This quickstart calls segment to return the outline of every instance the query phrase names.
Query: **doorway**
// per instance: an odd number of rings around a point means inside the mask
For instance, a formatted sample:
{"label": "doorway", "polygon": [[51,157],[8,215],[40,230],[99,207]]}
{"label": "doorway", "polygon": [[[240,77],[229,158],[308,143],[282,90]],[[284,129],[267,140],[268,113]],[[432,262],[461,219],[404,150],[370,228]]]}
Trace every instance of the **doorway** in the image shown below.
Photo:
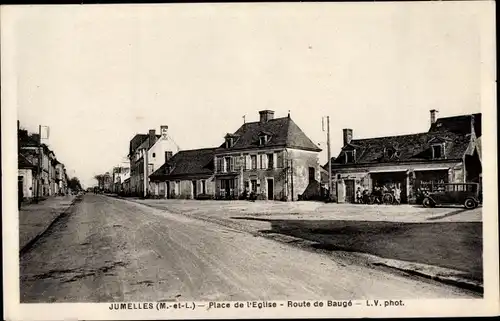
{"label": "doorway", "polygon": [[316,180],[315,177],[315,168],[313,167],[309,167],[309,183],[310,183]]}
{"label": "doorway", "polygon": [[192,184],[193,198],[196,198],[197,196],[197,182],[198,181],[194,180],[193,179]]}
{"label": "doorway", "polygon": [[274,180],[272,179],[267,179],[267,196],[268,200],[274,200]]}
{"label": "doorway", "polygon": [[355,201],[355,184],[354,180],[345,180],[345,198],[346,202],[350,203],[354,203]]}

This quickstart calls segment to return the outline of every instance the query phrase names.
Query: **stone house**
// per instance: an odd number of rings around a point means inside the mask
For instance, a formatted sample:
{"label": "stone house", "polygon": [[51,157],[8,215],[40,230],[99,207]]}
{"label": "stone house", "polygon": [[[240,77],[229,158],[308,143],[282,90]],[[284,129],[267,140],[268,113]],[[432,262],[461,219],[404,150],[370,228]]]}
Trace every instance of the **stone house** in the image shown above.
{"label": "stone house", "polygon": [[129,147],[130,173],[130,184],[131,194],[137,196],[145,196],[149,193],[150,183],[149,176],[163,164],[165,160],[165,153],[178,150],[177,146],[168,135],[168,126],[161,126],[161,135],[157,135],[154,129],[149,130],[149,134],[137,134],[130,142]]}
{"label": "stone house", "polygon": [[18,188],[22,189],[22,194],[24,199],[28,200],[32,199],[35,195],[36,181],[36,166],[22,154],[18,154]]}
{"label": "stone house", "polygon": [[172,198],[195,199],[201,197],[213,196],[215,192],[214,169],[214,158],[215,148],[206,148],[202,149],[186,150],[180,151],[172,156],[166,153],[166,160],[164,164],[150,176],[152,184],[151,191],[153,195],[163,198]]}
{"label": "stone house", "polygon": [[431,125],[429,131],[420,133],[394,136],[359,139],[353,139],[353,129],[343,129],[343,146],[338,156],[332,162],[333,195],[339,203],[350,202],[355,202],[355,193],[357,189],[372,191],[375,186],[391,185],[395,184],[401,186],[401,203],[414,203],[416,199],[416,190],[432,183],[444,183],[481,182],[482,168],[478,140],[481,136],[481,113],[435,119],[437,110],[431,110]]}
{"label": "stone house", "polygon": [[319,153],[321,149],[309,139],[290,117],[274,118],[274,111],[268,110],[261,110],[259,121],[244,123],[236,132],[227,134],[222,145],[216,149],[214,158],[215,168],[215,198],[220,199],[234,199],[240,197],[244,191],[256,194],[261,199],[293,201],[303,197],[313,198],[320,196],[320,174]]}

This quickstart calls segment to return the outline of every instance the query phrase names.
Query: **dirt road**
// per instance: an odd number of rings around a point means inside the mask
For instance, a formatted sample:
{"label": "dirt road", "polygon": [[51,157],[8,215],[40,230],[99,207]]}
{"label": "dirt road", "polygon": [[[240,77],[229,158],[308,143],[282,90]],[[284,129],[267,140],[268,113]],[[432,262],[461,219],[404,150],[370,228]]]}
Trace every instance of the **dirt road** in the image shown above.
{"label": "dirt road", "polygon": [[336,257],[310,252],[210,223],[129,202],[100,195],[87,194],[81,202],[75,205],[71,213],[54,226],[53,230],[21,258],[21,302],[102,302],[125,301],[196,300],[202,301],[219,300],[349,299],[474,298],[478,295],[454,287],[401,275],[397,275],[358,264],[347,258]]}

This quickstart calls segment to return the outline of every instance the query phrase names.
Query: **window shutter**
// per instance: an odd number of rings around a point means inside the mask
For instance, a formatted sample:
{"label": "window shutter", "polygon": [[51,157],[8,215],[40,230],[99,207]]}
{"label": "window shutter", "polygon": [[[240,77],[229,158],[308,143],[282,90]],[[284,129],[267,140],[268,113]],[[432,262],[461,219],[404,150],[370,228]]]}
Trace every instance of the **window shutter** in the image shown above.
{"label": "window shutter", "polygon": [[238,154],[237,156],[233,157],[234,161],[234,169],[235,171],[239,171],[241,166],[241,158]]}
{"label": "window shutter", "polygon": [[229,157],[229,171],[232,171],[230,172],[234,171],[234,165],[235,157]]}
{"label": "window shutter", "polygon": [[261,155],[263,161],[262,163],[262,167],[263,169],[267,169],[268,165],[268,158],[267,154],[262,154],[264,155]]}
{"label": "window shutter", "polygon": [[273,169],[276,169],[277,167],[277,153],[273,153]]}
{"label": "window shutter", "polygon": [[280,151],[280,152],[277,153],[276,158],[277,158],[276,165],[279,168],[283,168],[284,166],[284,153]]}
{"label": "window shutter", "polygon": [[251,157],[252,156],[248,155],[246,157],[246,169],[249,170],[251,169]]}
{"label": "window shutter", "polygon": [[222,172],[223,166],[222,167],[223,163],[223,159],[222,158],[218,158],[217,161],[217,170],[218,172]]}

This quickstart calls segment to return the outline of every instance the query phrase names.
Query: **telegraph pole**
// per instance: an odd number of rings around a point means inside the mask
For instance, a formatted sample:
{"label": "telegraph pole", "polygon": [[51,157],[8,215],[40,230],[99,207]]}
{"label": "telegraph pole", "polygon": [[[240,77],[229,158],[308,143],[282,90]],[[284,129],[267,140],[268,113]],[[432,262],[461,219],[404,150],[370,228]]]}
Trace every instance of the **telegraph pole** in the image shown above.
{"label": "telegraph pole", "polygon": [[328,196],[328,200],[330,200],[332,191],[332,173],[331,154],[330,135],[330,127],[329,116],[327,116],[327,146],[328,152],[327,150],[328,156],[328,171],[329,183]]}
{"label": "telegraph pole", "polygon": [[41,176],[42,172],[41,168],[42,164],[41,164],[43,159],[42,155],[41,136],[41,125],[39,125],[38,140],[38,162],[37,171],[38,177],[37,181],[36,198],[36,203],[38,203],[40,195],[40,191],[42,183],[41,180]]}

